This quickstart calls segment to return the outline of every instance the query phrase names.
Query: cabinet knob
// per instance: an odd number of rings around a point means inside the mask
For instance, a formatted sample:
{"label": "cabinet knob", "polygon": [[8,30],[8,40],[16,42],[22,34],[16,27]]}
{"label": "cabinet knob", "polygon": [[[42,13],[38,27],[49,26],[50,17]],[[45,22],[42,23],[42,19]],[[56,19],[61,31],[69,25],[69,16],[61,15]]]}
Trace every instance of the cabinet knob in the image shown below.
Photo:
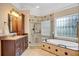
{"label": "cabinet knob", "polygon": [[50,46],[47,48],[50,49]]}
{"label": "cabinet knob", "polygon": [[66,53],[65,51],[65,55],[68,55],[67,51]]}
{"label": "cabinet knob", "polygon": [[45,47],[45,45],[42,46]]}
{"label": "cabinet knob", "polygon": [[58,50],[59,49],[55,49],[56,53]]}

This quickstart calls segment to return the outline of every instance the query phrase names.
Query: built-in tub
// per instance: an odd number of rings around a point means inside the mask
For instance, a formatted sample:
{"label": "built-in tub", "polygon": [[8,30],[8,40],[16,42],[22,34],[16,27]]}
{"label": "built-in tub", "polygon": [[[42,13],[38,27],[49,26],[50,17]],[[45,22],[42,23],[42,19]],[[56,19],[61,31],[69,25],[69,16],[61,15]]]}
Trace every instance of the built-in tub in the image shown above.
{"label": "built-in tub", "polygon": [[[55,39],[48,39],[46,43],[48,43],[60,46],[61,47],[68,48],[74,50],[79,50],[78,43],[68,41]],[[45,42],[44,40],[43,42]]]}
{"label": "built-in tub", "polygon": [[[63,55],[65,52],[70,53],[69,55],[76,55],[79,54],[79,46],[78,46],[78,43],[75,43],[76,42],[64,41],[64,40],[58,40],[58,39],[48,39],[47,41],[43,41],[43,44],[42,44],[42,49],[46,50],[50,52],[52,51],[54,52],[53,49],[57,48],[60,51],[60,54],[58,52],[57,55]],[[46,47],[44,47],[44,45],[49,47],[48,48],[52,48],[51,50],[50,49],[48,49]],[[51,47],[50,45],[52,45]],[[54,48],[52,48],[53,46]],[[72,53],[72,52],[74,52]],[[57,47],[56,46],[57,46]],[[60,51],[61,50],[61,51]],[[75,53],[75,54],[74,54]]]}

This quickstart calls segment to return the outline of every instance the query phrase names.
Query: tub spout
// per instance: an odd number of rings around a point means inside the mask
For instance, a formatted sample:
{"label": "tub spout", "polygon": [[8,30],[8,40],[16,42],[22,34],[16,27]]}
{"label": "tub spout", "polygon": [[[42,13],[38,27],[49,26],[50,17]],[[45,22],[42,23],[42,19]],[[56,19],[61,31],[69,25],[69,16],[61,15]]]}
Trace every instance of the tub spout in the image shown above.
{"label": "tub spout", "polygon": [[59,47],[63,47],[66,48],[66,45],[58,44]]}
{"label": "tub spout", "polygon": [[45,39],[45,42],[47,42],[47,39]]}

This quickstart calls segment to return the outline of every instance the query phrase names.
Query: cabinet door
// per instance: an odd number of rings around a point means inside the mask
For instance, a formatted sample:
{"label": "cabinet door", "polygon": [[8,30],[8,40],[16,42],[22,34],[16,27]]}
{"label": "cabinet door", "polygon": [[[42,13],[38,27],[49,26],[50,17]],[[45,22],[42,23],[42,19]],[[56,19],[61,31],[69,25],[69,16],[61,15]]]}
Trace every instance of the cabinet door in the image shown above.
{"label": "cabinet door", "polygon": [[20,45],[20,40],[16,40],[15,43],[16,48],[15,49],[16,56],[18,56],[22,53],[19,52],[21,52]]}
{"label": "cabinet door", "polygon": [[21,44],[22,52],[24,52],[24,38],[21,39],[21,42],[22,46]]}
{"label": "cabinet door", "polygon": [[2,40],[1,43],[1,48],[2,56],[14,56],[15,54],[15,49],[13,48],[15,48],[14,44],[15,44],[13,40]]}
{"label": "cabinet door", "polygon": [[25,49],[27,49],[28,45],[28,37],[29,36],[25,37]]}

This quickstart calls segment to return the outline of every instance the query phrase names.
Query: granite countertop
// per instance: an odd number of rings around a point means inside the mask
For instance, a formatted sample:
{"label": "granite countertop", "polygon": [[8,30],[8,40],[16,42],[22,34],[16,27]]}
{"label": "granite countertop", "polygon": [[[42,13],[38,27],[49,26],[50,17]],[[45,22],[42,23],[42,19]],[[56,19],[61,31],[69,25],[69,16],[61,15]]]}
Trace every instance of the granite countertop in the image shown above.
{"label": "granite countertop", "polygon": [[0,37],[12,36],[17,34],[15,33],[9,33],[7,34],[0,34]]}
{"label": "granite countertop", "polygon": [[7,36],[8,35],[0,34],[0,40],[1,40]]}
{"label": "granite countertop", "polygon": [[17,40],[26,36],[28,35],[18,35],[20,36],[16,35],[7,35],[1,34],[0,36],[0,40]]}
{"label": "granite countertop", "polygon": [[6,37],[3,39],[0,40],[17,40],[21,38],[25,37],[25,35],[22,35],[18,36],[12,36]]}

